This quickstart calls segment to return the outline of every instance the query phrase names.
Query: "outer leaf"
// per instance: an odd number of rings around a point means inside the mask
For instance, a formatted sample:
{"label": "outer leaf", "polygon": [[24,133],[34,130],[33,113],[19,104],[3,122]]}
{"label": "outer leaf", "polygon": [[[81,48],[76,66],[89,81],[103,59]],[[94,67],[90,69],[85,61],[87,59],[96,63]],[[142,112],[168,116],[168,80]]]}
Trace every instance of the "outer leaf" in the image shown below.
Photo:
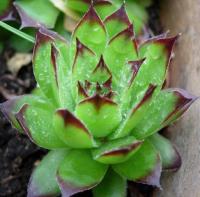
{"label": "outer leaf", "polygon": [[54,150],[49,152],[43,159],[33,172],[28,186],[28,192],[27,197],[35,197],[52,196],[57,196],[60,194],[60,190],[58,184],[56,180],[56,173],[60,164],[68,153],[68,150],[65,149],[61,150],[63,149],[59,150]]}
{"label": "outer leaf", "polygon": [[21,107],[25,104],[37,105],[38,103],[45,102],[39,97],[27,95],[23,95],[25,96],[19,96],[9,100],[5,102],[0,104],[0,109],[5,116],[11,123],[14,127],[21,131],[23,130],[17,121],[15,116],[17,112],[21,109]]}
{"label": "outer leaf", "polygon": [[180,168],[181,164],[181,159],[180,155],[177,150],[171,143],[170,141],[161,135],[157,134],[153,134],[149,139],[159,152],[162,160],[162,165],[165,170],[176,170]]}
{"label": "outer leaf", "polygon": [[59,11],[48,1],[34,0],[30,1],[24,0],[19,0],[14,2],[14,4],[20,16],[21,20],[21,27],[39,27],[43,25],[44,25],[48,28],[53,28],[54,26],[59,13]]}
{"label": "outer leaf", "polygon": [[163,84],[165,79],[166,73],[170,59],[172,50],[174,44],[177,39],[177,37],[172,37],[174,38],[165,38],[167,39],[160,38],[156,38],[149,41],[140,46],[139,50],[139,54],[140,58],[145,58],[145,59],[138,72],[131,84],[124,93],[122,97],[121,101],[123,101],[122,109],[125,113],[128,109],[133,108],[140,102],[149,86],[151,84],[161,88]]}
{"label": "outer leaf", "polygon": [[93,160],[89,152],[85,150],[72,150],[67,156],[60,166],[58,172],[57,178],[62,192],[62,195],[66,197],[74,194],[80,192],[90,189],[94,187],[99,183],[100,183],[104,176],[107,170],[107,165],[101,164],[100,163]]}
{"label": "outer leaf", "polygon": [[159,130],[164,127],[173,122],[182,115],[197,98],[192,95],[188,94],[186,91],[179,89],[167,89],[162,91],[155,97],[143,118],[141,120],[133,130],[131,134],[135,136],[139,139],[143,139],[146,137],[151,135]]}
{"label": "outer leaf", "polygon": [[40,103],[42,104],[37,103],[35,106],[27,104],[24,104],[15,116],[19,124],[23,130],[29,137],[31,140],[39,146],[49,149],[61,148],[66,147],[66,144],[59,139],[55,133],[52,122],[53,118],[54,108],[48,103]]}
{"label": "outer leaf", "polygon": [[140,141],[136,140],[136,138],[132,136],[128,136],[128,137],[115,140],[104,143],[103,145],[98,148],[93,150],[92,153],[94,159],[102,163],[109,164],[121,163],[129,159],[132,155],[136,153],[140,147],[142,143],[142,141]]}
{"label": "outer leaf", "polygon": [[64,142],[69,146],[75,148],[91,148],[97,146],[97,145],[94,141],[92,136],[89,132],[88,130],[83,123],[72,114],[68,111],[63,109],[59,109],[58,111],[57,109],[54,119],[54,127],[56,132],[60,139]]}
{"label": "outer leaf", "polygon": [[34,63],[34,74],[39,85],[44,94],[51,100],[54,105],[61,107],[66,107],[70,110],[74,109],[73,108],[73,102],[71,92],[71,72],[68,55],[68,47],[65,41],[55,33],[48,31],[44,29],[40,29],[37,34],[36,39],[36,44],[34,50],[33,65]]}
{"label": "outer leaf", "polygon": [[149,141],[145,141],[141,147],[129,160],[125,162],[120,164],[116,164],[112,166],[114,170],[115,171],[123,177],[131,181],[139,182],[145,184],[156,186],[160,187],[161,164],[160,157],[158,153],[154,147]]}
{"label": "outer leaf", "polygon": [[110,169],[107,173],[103,180],[98,186],[93,189],[93,193],[94,197],[126,197],[126,180],[121,177],[112,170]]}
{"label": "outer leaf", "polygon": [[[74,32],[73,35],[72,47],[74,48],[76,39],[77,38],[85,45],[91,49],[93,51],[99,56],[101,55],[101,54],[104,50],[107,40],[106,33],[103,22],[101,20],[94,9],[94,8],[95,7],[91,6],[88,12],[87,12],[79,23]],[[74,49],[71,50],[74,51]]]}
{"label": "outer leaf", "polygon": [[84,100],[77,105],[75,112],[78,118],[82,120],[85,124],[87,127],[95,137],[104,137],[111,133],[117,127],[121,120],[121,114],[118,107],[116,103],[115,103],[111,100],[104,97],[98,96],[100,95],[96,95],[94,96]]}

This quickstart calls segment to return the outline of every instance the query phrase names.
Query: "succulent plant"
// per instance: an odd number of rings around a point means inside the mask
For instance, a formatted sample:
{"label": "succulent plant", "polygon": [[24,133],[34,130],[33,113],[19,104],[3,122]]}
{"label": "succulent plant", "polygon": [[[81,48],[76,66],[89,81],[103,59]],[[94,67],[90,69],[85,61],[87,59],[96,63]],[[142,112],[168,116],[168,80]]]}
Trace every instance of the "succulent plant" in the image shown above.
{"label": "succulent plant", "polygon": [[157,132],[172,123],[184,113],[197,98],[180,89],[164,89],[166,74],[171,57],[173,46],[178,36],[167,38],[165,34],[151,39],[139,45],[135,39],[133,25],[128,18],[124,6],[102,21],[92,5],[79,23],[73,33],[70,44],[57,34],[41,27],[37,32],[33,58],[33,68],[38,87],[34,94],[16,97],[1,104],[1,110],[5,115],[20,132],[26,134],[36,145],[50,150],[34,171],[30,180],[28,191],[28,197],[51,196],[56,196],[61,193],[65,197],[87,190],[92,189],[95,197],[121,197],[126,196],[126,184],[127,180],[160,187],[160,177],[162,170],[176,170],[180,167],[181,159],[175,147],[168,140]]}

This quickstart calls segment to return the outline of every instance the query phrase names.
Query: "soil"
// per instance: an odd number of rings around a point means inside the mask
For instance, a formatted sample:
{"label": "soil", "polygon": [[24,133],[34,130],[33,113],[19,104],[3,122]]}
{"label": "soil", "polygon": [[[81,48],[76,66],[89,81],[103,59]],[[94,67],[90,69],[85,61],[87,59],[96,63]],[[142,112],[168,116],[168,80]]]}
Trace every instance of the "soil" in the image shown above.
{"label": "soil", "polygon": [[[26,197],[26,191],[29,178],[33,169],[47,151],[36,146],[24,135],[19,135],[17,131],[11,127],[10,123],[6,120],[4,116],[0,112],[0,197]],[[30,92],[35,86],[35,81],[33,75],[32,66],[31,64],[21,68],[17,75],[13,75],[8,69],[6,62],[6,59],[10,58],[16,53],[8,47],[6,47],[3,51],[0,56],[0,103],[5,101],[14,95],[21,95]],[[129,197],[150,197],[153,189],[154,188],[134,183],[129,183],[129,187],[128,194]],[[159,16],[158,11],[159,9],[157,0],[148,10],[150,16],[149,25],[152,30],[155,34],[161,33],[161,27],[159,21]],[[77,197],[87,197],[92,196],[90,192],[86,192],[74,196]],[[6,43],[5,46],[9,46]]]}

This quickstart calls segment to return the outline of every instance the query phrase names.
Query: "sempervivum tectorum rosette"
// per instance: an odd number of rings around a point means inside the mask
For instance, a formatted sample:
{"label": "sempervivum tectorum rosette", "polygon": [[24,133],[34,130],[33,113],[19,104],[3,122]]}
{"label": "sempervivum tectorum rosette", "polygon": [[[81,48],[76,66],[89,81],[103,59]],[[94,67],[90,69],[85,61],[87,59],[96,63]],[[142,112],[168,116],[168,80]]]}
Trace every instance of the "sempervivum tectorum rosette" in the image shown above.
{"label": "sempervivum tectorum rosette", "polygon": [[128,180],[160,187],[159,181],[162,170],[168,169],[175,170],[180,166],[181,161],[178,152],[168,140],[156,132],[172,123],[183,114],[196,98],[181,89],[163,89],[164,82],[174,43],[178,37],[166,38],[161,36],[147,41],[139,46],[134,40],[133,26],[130,22],[123,7],[102,21],[91,6],[78,25],[73,33],[70,45],[54,33],[41,29],[37,32],[33,61],[34,74],[38,84],[38,90],[33,94],[14,98],[2,104],[1,109],[19,131],[28,135],[33,142],[42,147],[51,150],[34,171],[30,181],[28,192],[28,197],[49,196],[57,196],[61,193],[65,197],[93,188],[93,196],[102,197],[110,196],[121,197],[126,196],[126,181]]}

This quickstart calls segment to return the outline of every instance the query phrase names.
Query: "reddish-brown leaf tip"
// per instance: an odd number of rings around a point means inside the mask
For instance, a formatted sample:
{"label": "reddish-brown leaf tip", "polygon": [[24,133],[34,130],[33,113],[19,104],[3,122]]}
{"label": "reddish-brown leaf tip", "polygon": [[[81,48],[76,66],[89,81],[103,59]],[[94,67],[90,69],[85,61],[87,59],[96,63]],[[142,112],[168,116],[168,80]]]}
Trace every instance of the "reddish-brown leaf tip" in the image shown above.
{"label": "reddish-brown leaf tip", "polygon": [[87,129],[81,121],[77,118],[70,112],[66,109],[60,109],[56,111],[56,114],[60,116],[63,119],[65,126],[69,125],[73,125],[74,127],[79,128],[86,132],[89,136],[90,135]]}
{"label": "reddish-brown leaf tip", "polygon": [[115,20],[122,22],[125,24],[129,25],[127,26],[131,25],[131,23],[126,12],[126,11],[125,7],[124,2],[121,7],[112,14],[110,16],[106,17],[106,20],[105,18],[104,23],[106,23],[110,21]]}
{"label": "reddish-brown leaf tip", "polygon": [[104,30],[105,31],[106,31],[104,25],[102,21],[95,10],[94,7],[93,2],[90,6],[89,10],[88,10],[82,18],[81,20],[76,27],[74,31],[74,34],[81,25],[86,22],[93,23],[98,23]]}
{"label": "reddish-brown leaf tip", "polygon": [[178,88],[168,88],[170,89],[166,89],[166,90],[174,93],[178,99],[177,100],[175,108],[165,119],[163,122],[164,125],[171,117],[177,113],[180,113],[179,117],[180,116],[190,107],[190,106],[193,102],[199,98],[200,97],[193,96],[195,95],[190,94],[186,91],[182,89]]}
{"label": "reddish-brown leaf tip", "polygon": [[156,188],[162,189],[160,183],[160,179],[162,168],[161,160],[159,155],[157,155],[157,162],[154,169],[151,172],[150,171],[148,175],[139,179],[134,182],[136,182],[148,185],[158,187]]}
{"label": "reddish-brown leaf tip", "polygon": [[106,152],[101,156],[113,156],[126,155],[131,152],[131,151],[135,149],[143,143],[143,141],[138,141],[136,142],[135,142],[131,144],[128,146],[120,148],[116,150],[108,151],[110,152]]}
{"label": "reddish-brown leaf tip", "polygon": [[27,126],[26,122],[24,117],[25,113],[27,110],[29,106],[28,104],[24,104],[21,108],[15,115],[15,117],[17,121],[25,133],[30,139],[33,143],[34,141],[32,137],[31,133],[28,127]]}
{"label": "reddish-brown leaf tip", "polygon": [[81,104],[88,103],[92,103],[96,108],[98,110],[104,105],[106,104],[111,105],[117,105],[117,104],[113,102],[113,101],[109,99],[104,96],[99,96],[101,95],[97,94],[84,100],[79,103]]}
{"label": "reddish-brown leaf tip", "polygon": [[66,181],[62,179],[60,175],[57,172],[57,181],[61,190],[62,196],[65,197],[69,197],[73,195],[74,194],[88,190],[96,186],[99,183],[96,183],[92,185],[85,187],[78,186],[74,185],[69,182]]}
{"label": "reddish-brown leaf tip", "polygon": [[153,95],[154,91],[155,90],[157,86],[156,86],[152,84],[150,84],[144,95],[142,99],[137,106],[133,109],[132,114],[134,114],[134,112],[138,109],[146,102],[151,99],[152,95]]}
{"label": "reddish-brown leaf tip", "polygon": [[[133,27],[133,24],[130,24],[126,29],[120,32],[112,38],[109,42],[109,44],[113,42],[113,41],[119,37],[124,36],[127,38],[132,39],[130,40],[135,41],[134,37],[135,38]],[[135,44],[136,47],[136,42],[134,42]]]}
{"label": "reddish-brown leaf tip", "polygon": [[142,58],[144,59],[134,61],[130,61],[127,63],[131,66],[132,70],[132,76],[130,82],[129,81],[130,85],[131,85],[135,78],[141,66],[145,60],[145,58]]}
{"label": "reddish-brown leaf tip", "polygon": [[99,62],[93,71],[93,74],[96,73],[99,69],[102,73],[104,70],[107,74],[112,75],[109,69],[105,63],[105,62],[102,55],[101,56]]}
{"label": "reddish-brown leaf tip", "polygon": [[79,80],[78,82],[78,94],[86,98],[88,97],[88,95],[86,91],[81,84]]}

